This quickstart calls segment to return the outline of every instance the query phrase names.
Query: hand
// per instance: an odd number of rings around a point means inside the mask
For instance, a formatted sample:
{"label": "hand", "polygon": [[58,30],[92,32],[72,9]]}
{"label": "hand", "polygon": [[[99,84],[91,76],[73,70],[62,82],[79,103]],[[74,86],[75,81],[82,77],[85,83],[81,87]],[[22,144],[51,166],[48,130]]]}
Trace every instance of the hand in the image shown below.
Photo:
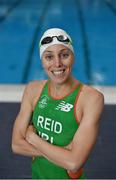
{"label": "hand", "polygon": [[29,125],[27,129],[28,130],[32,131],[36,133],[36,130],[33,125]]}
{"label": "hand", "polygon": [[[26,132],[26,138],[27,142],[31,144],[32,145],[33,145],[32,140],[34,134],[36,134],[36,131],[34,127],[32,126],[34,125],[29,125]],[[38,155],[35,157],[36,156],[32,157],[32,161],[33,160],[37,157],[43,156],[41,155],[43,154],[39,151],[38,150]]]}
{"label": "hand", "polygon": [[71,150],[72,148],[72,146],[73,142],[69,142],[71,143],[66,146],[65,145],[65,149]]}
{"label": "hand", "polygon": [[34,125],[29,125],[26,132],[26,137],[27,143],[28,141],[31,145],[31,139],[33,134],[37,132],[36,131],[34,127],[32,126]]}

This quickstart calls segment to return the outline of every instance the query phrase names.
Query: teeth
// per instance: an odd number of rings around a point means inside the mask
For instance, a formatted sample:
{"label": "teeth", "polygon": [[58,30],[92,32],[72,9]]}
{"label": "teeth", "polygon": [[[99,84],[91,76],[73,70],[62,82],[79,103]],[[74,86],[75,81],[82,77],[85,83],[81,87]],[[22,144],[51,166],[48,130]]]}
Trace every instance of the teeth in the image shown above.
{"label": "teeth", "polygon": [[54,71],[52,72],[56,75],[59,75],[63,73],[65,71],[62,70],[60,71]]}

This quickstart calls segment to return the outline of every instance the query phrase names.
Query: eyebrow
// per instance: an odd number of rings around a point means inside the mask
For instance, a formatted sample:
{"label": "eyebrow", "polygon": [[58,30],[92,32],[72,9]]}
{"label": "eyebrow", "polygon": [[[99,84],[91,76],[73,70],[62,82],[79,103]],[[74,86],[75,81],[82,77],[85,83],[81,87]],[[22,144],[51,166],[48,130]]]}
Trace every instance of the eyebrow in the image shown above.
{"label": "eyebrow", "polygon": [[[51,53],[55,51],[52,51],[46,50],[45,54],[46,53]],[[64,50],[70,51],[67,49],[62,49],[58,52],[66,51]]]}
{"label": "eyebrow", "polygon": [[69,49],[63,49],[59,51],[62,51],[60,52],[67,50],[65,51],[69,51]]}
{"label": "eyebrow", "polygon": [[51,51],[46,50],[45,53],[49,53],[50,52],[50,53],[54,51]]}

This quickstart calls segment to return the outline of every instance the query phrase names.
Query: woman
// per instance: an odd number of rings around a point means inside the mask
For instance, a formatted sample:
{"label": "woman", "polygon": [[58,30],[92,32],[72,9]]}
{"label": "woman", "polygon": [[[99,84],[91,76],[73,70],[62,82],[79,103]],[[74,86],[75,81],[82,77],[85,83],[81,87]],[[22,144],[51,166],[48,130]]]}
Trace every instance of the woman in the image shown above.
{"label": "woman", "polygon": [[[32,166],[32,178],[37,179],[84,179],[83,167],[96,141],[100,121],[100,117],[103,107],[104,99],[102,94],[93,88],[81,83],[71,75],[71,71],[74,59],[74,52],[71,39],[69,35],[64,30],[56,28],[52,28],[47,30],[43,35],[40,41],[40,56],[44,68],[50,80],[34,81],[29,83],[26,87],[23,97],[19,114],[18,115],[14,124],[12,142],[12,148],[15,153],[33,157]],[[30,125],[30,118],[32,121],[32,125]]]}

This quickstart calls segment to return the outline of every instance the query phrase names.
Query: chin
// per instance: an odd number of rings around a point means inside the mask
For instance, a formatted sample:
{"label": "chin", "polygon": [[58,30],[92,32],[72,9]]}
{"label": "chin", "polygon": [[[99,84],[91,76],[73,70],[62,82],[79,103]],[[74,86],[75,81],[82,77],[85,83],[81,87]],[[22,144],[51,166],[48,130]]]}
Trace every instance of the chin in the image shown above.
{"label": "chin", "polygon": [[62,78],[50,78],[50,80],[56,84],[62,85],[63,84],[70,79],[70,76]]}

